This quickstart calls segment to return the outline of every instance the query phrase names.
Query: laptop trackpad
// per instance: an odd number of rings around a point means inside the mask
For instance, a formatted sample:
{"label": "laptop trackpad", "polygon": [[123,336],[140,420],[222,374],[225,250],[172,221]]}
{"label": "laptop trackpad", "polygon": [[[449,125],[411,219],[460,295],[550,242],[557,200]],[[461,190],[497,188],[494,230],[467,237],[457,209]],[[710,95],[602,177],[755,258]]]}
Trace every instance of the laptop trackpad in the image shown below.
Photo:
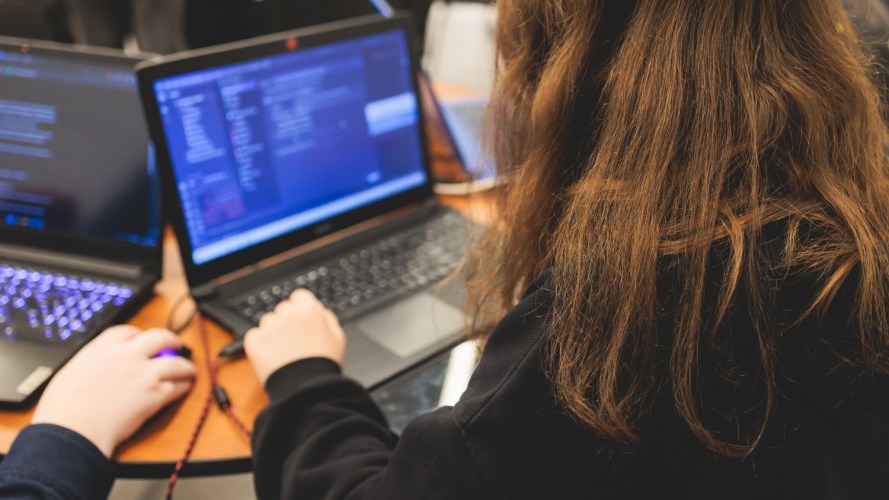
{"label": "laptop trackpad", "polygon": [[464,327],[464,315],[459,309],[427,293],[422,293],[357,321],[354,325],[373,341],[400,357],[407,358],[438,342],[450,338]]}

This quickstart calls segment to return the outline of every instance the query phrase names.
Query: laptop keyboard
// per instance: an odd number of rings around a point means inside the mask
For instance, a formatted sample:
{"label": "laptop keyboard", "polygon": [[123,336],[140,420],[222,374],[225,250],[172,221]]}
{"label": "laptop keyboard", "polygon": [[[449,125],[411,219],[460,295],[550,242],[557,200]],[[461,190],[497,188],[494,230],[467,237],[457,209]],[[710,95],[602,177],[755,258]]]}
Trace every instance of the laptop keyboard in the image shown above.
{"label": "laptop keyboard", "polygon": [[134,294],[131,288],[120,283],[99,280],[0,262],[0,334],[7,339],[22,338],[34,338],[52,341],[67,341],[76,340],[92,332],[93,326],[119,308]]}
{"label": "laptop keyboard", "polygon": [[270,285],[247,293],[230,302],[230,308],[257,325],[262,316],[288,297],[296,289],[305,288],[313,292],[324,305],[341,317],[361,306],[436,283],[454,271],[464,256],[467,244],[465,219],[453,211],[446,211],[416,227],[356,249],[280,280]]}

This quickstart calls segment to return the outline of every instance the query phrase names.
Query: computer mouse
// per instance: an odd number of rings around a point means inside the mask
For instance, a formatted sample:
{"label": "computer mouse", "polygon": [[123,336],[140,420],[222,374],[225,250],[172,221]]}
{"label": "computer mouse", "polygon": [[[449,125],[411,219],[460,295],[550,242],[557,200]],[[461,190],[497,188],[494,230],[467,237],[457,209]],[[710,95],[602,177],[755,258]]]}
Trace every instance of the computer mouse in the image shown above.
{"label": "computer mouse", "polygon": [[177,349],[171,348],[162,350],[157,353],[154,357],[165,357],[178,356],[187,359],[192,359],[192,350],[184,345]]}

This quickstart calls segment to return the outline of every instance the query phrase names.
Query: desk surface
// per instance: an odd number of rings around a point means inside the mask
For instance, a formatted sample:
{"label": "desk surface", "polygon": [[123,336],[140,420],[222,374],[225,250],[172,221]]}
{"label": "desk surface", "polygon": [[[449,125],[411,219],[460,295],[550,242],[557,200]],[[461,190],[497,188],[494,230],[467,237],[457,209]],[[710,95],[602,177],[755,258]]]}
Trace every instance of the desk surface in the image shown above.
{"label": "desk surface", "polygon": [[[186,398],[162,411],[117,450],[115,457],[119,475],[126,477],[164,477],[170,473],[172,465],[180,458],[194,428],[208,392],[205,358],[198,327],[194,321],[182,334],[183,342],[193,348],[195,361],[202,370],[193,389]],[[373,395],[390,418],[394,427],[399,428],[415,414],[437,407],[449,364],[459,369],[458,379],[471,369],[471,363],[450,361],[459,351],[445,353],[375,391]],[[250,441],[214,406],[199,437],[184,475],[226,474],[250,470]],[[144,329],[166,325],[171,309],[176,302],[187,295],[187,286],[175,239],[169,230],[164,239],[164,276],[155,289],[156,294],[128,323]],[[255,417],[266,405],[268,400],[248,360],[241,359],[224,364],[219,373],[219,383],[229,392],[235,414],[251,428]],[[6,453],[18,432],[29,423],[34,408],[21,412],[0,411],[0,454]],[[487,205],[477,197],[442,197],[445,203],[455,207],[474,220],[488,221]],[[205,320],[211,354],[233,340],[227,330],[210,320]],[[430,139],[433,155],[444,146],[433,130]],[[192,306],[188,303],[181,312],[184,317]]]}

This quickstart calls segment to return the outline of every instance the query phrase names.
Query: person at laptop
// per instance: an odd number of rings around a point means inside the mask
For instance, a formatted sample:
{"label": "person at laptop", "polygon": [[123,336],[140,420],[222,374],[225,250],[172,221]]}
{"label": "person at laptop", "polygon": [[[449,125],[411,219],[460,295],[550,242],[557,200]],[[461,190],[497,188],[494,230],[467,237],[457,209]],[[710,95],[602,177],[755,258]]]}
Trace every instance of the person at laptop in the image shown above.
{"label": "person at laptop", "polygon": [[339,375],[345,338],[334,316],[306,291],[297,291],[246,334],[245,349],[272,402],[256,421],[253,445],[256,487],[259,498],[886,498],[889,494],[889,265],[884,236],[889,233],[889,176],[884,149],[887,127],[860,43],[836,2],[699,2],[688,0],[561,2],[550,0],[500,0],[497,34],[501,70],[492,103],[496,165],[510,169],[499,206],[501,219],[468,262],[476,324],[497,326],[475,337],[485,341],[483,357],[460,403],[414,420],[397,438],[363,387]]}
{"label": "person at laptop", "polygon": [[39,401],[30,425],[20,432],[7,455],[0,463],[0,498],[106,498],[115,478],[110,458],[117,446],[131,435],[159,410],[186,394],[192,386],[197,369],[192,362],[180,356],[156,355],[179,349],[182,343],[175,334],[166,330],[156,329],[143,332],[133,326],[117,326],[108,329],[89,343],[53,378]]}
{"label": "person at laptop", "polygon": [[344,339],[334,317],[308,293],[299,291],[247,333],[244,347],[272,401],[256,421],[253,445],[256,490],[260,498],[889,498],[889,218],[889,171],[886,155],[887,124],[862,46],[838,2],[701,2],[689,0],[574,2],[546,0],[500,0],[496,34],[501,68],[491,106],[495,164],[508,168],[498,222],[467,262],[475,324],[497,326],[474,337],[485,342],[483,357],[460,403],[415,419],[397,438],[365,390],[339,373]]}

